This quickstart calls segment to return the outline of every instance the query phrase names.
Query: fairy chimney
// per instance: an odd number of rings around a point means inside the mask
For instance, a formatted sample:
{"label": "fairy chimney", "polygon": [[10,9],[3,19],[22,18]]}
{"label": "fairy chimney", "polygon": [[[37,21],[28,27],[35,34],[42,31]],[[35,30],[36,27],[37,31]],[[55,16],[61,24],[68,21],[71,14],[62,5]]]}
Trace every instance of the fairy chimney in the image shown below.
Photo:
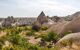
{"label": "fairy chimney", "polygon": [[46,16],[45,15],[43,11],[42,11],[38,17],[37,20],[40,24],[42,24],[46,22],[48,22],[48,17]]}

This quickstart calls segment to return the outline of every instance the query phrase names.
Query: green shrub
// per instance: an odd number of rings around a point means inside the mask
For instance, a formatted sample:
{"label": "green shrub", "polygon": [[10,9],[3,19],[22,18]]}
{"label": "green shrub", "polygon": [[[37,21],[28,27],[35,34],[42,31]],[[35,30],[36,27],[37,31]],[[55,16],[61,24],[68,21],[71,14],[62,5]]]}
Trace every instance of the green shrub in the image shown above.
{"label": "green shrub", "polygon": [[6,32],[8,34],[19,34],[21,32],[15,28],[10,28],[12,29],[5,29],[4,32]]}
{"label": "green shrub", "polygon": [[32,28],[33,30],[38,31],[40,30],[40,27],[37,25],[33,25]]}
{"label": "green shrub", "polygon": [[26,47],[21,46],[17,45],[13,45],[11,48],[11,46],[2,48],[2,50],[28,50],[28,48]]}
{"label": "green shrub", "polygon": [[45,26],[46,27],[41,27],[41,30],[47,30],[49,28]]}
{"label": "green shrub", "polygon": [[2,50],[13,50],[13,47],[9,46],[5,47],[3,47]]}
{"label": "green shrub", "polygon": [[42,36],[42,39],[49,42],[51,41],[55,41],[56,42],[59,38],[59,36],[55,33],[51,32],[46,35]]}
{"label": "green shrub", "polygon": [[65,40],[61,42],[60,42],[62,46],[71,46],[72,44],[72,40]]}
{"label": "green shrub", "polygon": [[[35,44],[31,44],[29,43],[27,38],[23,37],[19,34],[21,31],[27,30],[27,27],[26,28],[22,26],[23,27],[17,27],[9,28],[5,28],[4,31],[7,32],[7,35],[6,35],[2,37],[0,37],[0,49],[3,50],[55,50],[52,48],[53,49],[46,47],[48,46],[42,47],[38,44],[34,45]],[[49,33],[45,35],[46,34],[41,34],[39,38],[41,37],[42,39],[48,42],[50,42],[56,40],[56,42],[59,38],[57,34],[53,32],[49,32]],[[40,27],[33,26],[35,27],[34,28],[32,30],[30,26],[30,30],[27,31],[31,31],[29,32],[27,32],[26,35],[30,36],[34,36],[34,34],[36,38],[37,37],[40,35],[35,35],[35,32],[41,29],[40,28]],[[3,49],[2,45],[3,46],[5,41],[9,41],[11,45],[12,46],[4,47]],[[47,28],[48,27],[43,27],[42,30],[46,30]],[[36,27],[36,30],[35,28]]]}
{"label": "green shrub", "polygon": [[28,29],[27,26],[24,26],[20,27],[16,27],[17,30],[21,32],[22,31],[24,31]]}
{"label": "green shrub", "polygon": [[67,35],[68,34],[72,33],[72,31],[67,31],[69,32],[64,32],[63,36]]}
{"label": "green shrub", "polygon": [[31,30],[29,33],[28,31],[26,35],[29,36],[35,35],[35,30]]}
{"label": "green shrub", "polygon": [[26,46],[26,45],[28,42],[26,38],[19,36],[21,35],[13,34],[15,35],[10,35],[7,37],[8,41],[9,41],[13,44],[17,45]]}
{"label": "green shrub", "polygon": [[4,43],[2,42],[0,42],[0,48],[1,50]]}
{"label": "green shrub", "polygon": [[37,45],[30,44],[29,46],[28,44],[28,50],[39,50],[39,46]]}

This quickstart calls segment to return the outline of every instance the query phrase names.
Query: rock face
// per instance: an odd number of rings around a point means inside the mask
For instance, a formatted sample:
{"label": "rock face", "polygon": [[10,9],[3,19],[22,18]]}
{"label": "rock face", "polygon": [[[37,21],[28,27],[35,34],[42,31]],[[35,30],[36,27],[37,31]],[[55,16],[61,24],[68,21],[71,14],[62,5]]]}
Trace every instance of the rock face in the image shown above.
{"label": "rock face", "polygon": [[73,42],[80,42],[80,32],[76,32],[78,33],[72,33],[67,35],[60,39],[57,43],[59,43],[66,40],[71,40]]}
{"label": "rock face", "polygon": [[71,19],[75,19],[76,17],[80,17],[80,11],[75,13],[71,15],[70,14]]}
{"label": "rock face", "polygon": [[69,22],[65,21],[61,22],[59,22],[52,25],[47,31],[48,32],[52,32],[52,31],[58,34],[61,34],[62,32],[62,31]]}
{"label": "rock face", "polygon": [[36,22],[36,26],[37,25],[45,27],[49,27],[56,22],[52,20],[52,19],[45,15],[43,11],[42,11],[38,17]]}
{"label": "rock face", "polygon": [[72,31],[73,33],[78,32],[80,32],[80,17],[77,17],[77,18],[73,20],[68,24],[67,24],[63,30],[63,32]]}
{"label": "rock face", "polygon": [[50,27],[57,22],[52,21],[54,20],[48,19],[48,22],[43,23],[42,26],[46,27]]}
{"label": "rock face", "polygon": [[52,20],[55,22],[61,22],[65,20],[65,17],[64,17],[52,16],[51,19]]}
{"label": "rock face", "polygon": [[16,21],[14,19],[12,15],[11,17],[9,17],[5,19],[2,21],[2,25],[3,27],[7,27],[12,26],[10,25]]}
{"label": "rock face", "polygon": [[64,48],[68,50],[70,49],[74,49],[75,50],[80,49],[80,32],[76,33],[72,33],[65,36],[59,40],[56,44],[56,46],[57,46],[63,49]]}
{"label": "rock face", "polygon": [[13,18],[13,16],[10,16],[6,18],[0,18],[1,19],[0,22],[0,26],[4,27],[13,26],[19,26],[32,25],[36,20],[36,18],[25,18],[27,17],[23,18]]}
{"label": "rock face", "polygon": [[48,17],[46,16],[45,15],[43,11],[42,11],[38,17],[37,20],[40,24],[42,24],[46,22],[48,22]]}
{"label": "rock face", "polygon": [[78,12],[77,12],[71,15],[69,15],[65,17],[67,21],[70,21],[76,18],[76,17],[80,17],[80,11]]}
{"label": "rock face", "polygon": [[60,17],[54,16],[50,18],[52,19],[51,20],[55,21],[53,22],[58,22],[60,19]]}
{"label": "rock face", "polygon": [[36,18],[18,18],[17,22],[16,20],[16,25],[19,26],[31,25],[36,21]]}
{"label": "rock face", "polygon": [[66,22],[64,21],[60,23],[56,23],[58,24],[52,26],[50,29],[51,31],[61,34],[62,33],[69,32],[69,31],[74,33],[79,32],[80,32],[80,17],[77,17],[71,21]]}

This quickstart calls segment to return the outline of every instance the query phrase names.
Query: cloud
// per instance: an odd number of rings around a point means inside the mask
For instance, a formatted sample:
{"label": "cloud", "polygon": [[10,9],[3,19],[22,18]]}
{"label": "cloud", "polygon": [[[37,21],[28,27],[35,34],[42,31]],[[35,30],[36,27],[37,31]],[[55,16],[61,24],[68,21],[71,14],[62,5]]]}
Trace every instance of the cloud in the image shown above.
{"label": "cloud", "polygon": [[[67,1],[61,0],[6,0],[8,1],[2,0],[4,1],[0,1],[0,12],[1,10],[0,14],[2,14],[0,16],[5,16],[9,15],[18,16],[30,16],[28,17],[33,16],[31,17],[35,16],[39,16],[37,15],[42,11],[43,11],[48,15],[52,16],[55,15],[64,16],[70,14],[71,14],[78,11],[80,7],[79,6],[78,4],[79,4],[79,1],[77,0],[78,1],[74,0],[65,0]],[[78,6],[76,6],[74,5],[78,5]],[[71,3],[71,1],[72,1],[72,2]],[[70,2],[70,3],[69,4],[69,2]]]}

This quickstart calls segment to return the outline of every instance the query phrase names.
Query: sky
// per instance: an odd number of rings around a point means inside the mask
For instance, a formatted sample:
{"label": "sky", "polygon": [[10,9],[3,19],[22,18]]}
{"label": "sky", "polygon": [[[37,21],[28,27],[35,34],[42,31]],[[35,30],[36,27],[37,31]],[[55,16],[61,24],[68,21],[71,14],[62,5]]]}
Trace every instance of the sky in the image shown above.
{"label": "sky", "polygon": [[78,11],[80,11],[80,0],[0,0],[0,17],[14,16],[15,17],[36,17],[41,13],[39,12],[44,11],[45,14],[49,16],[65,16],[70,15]]}

